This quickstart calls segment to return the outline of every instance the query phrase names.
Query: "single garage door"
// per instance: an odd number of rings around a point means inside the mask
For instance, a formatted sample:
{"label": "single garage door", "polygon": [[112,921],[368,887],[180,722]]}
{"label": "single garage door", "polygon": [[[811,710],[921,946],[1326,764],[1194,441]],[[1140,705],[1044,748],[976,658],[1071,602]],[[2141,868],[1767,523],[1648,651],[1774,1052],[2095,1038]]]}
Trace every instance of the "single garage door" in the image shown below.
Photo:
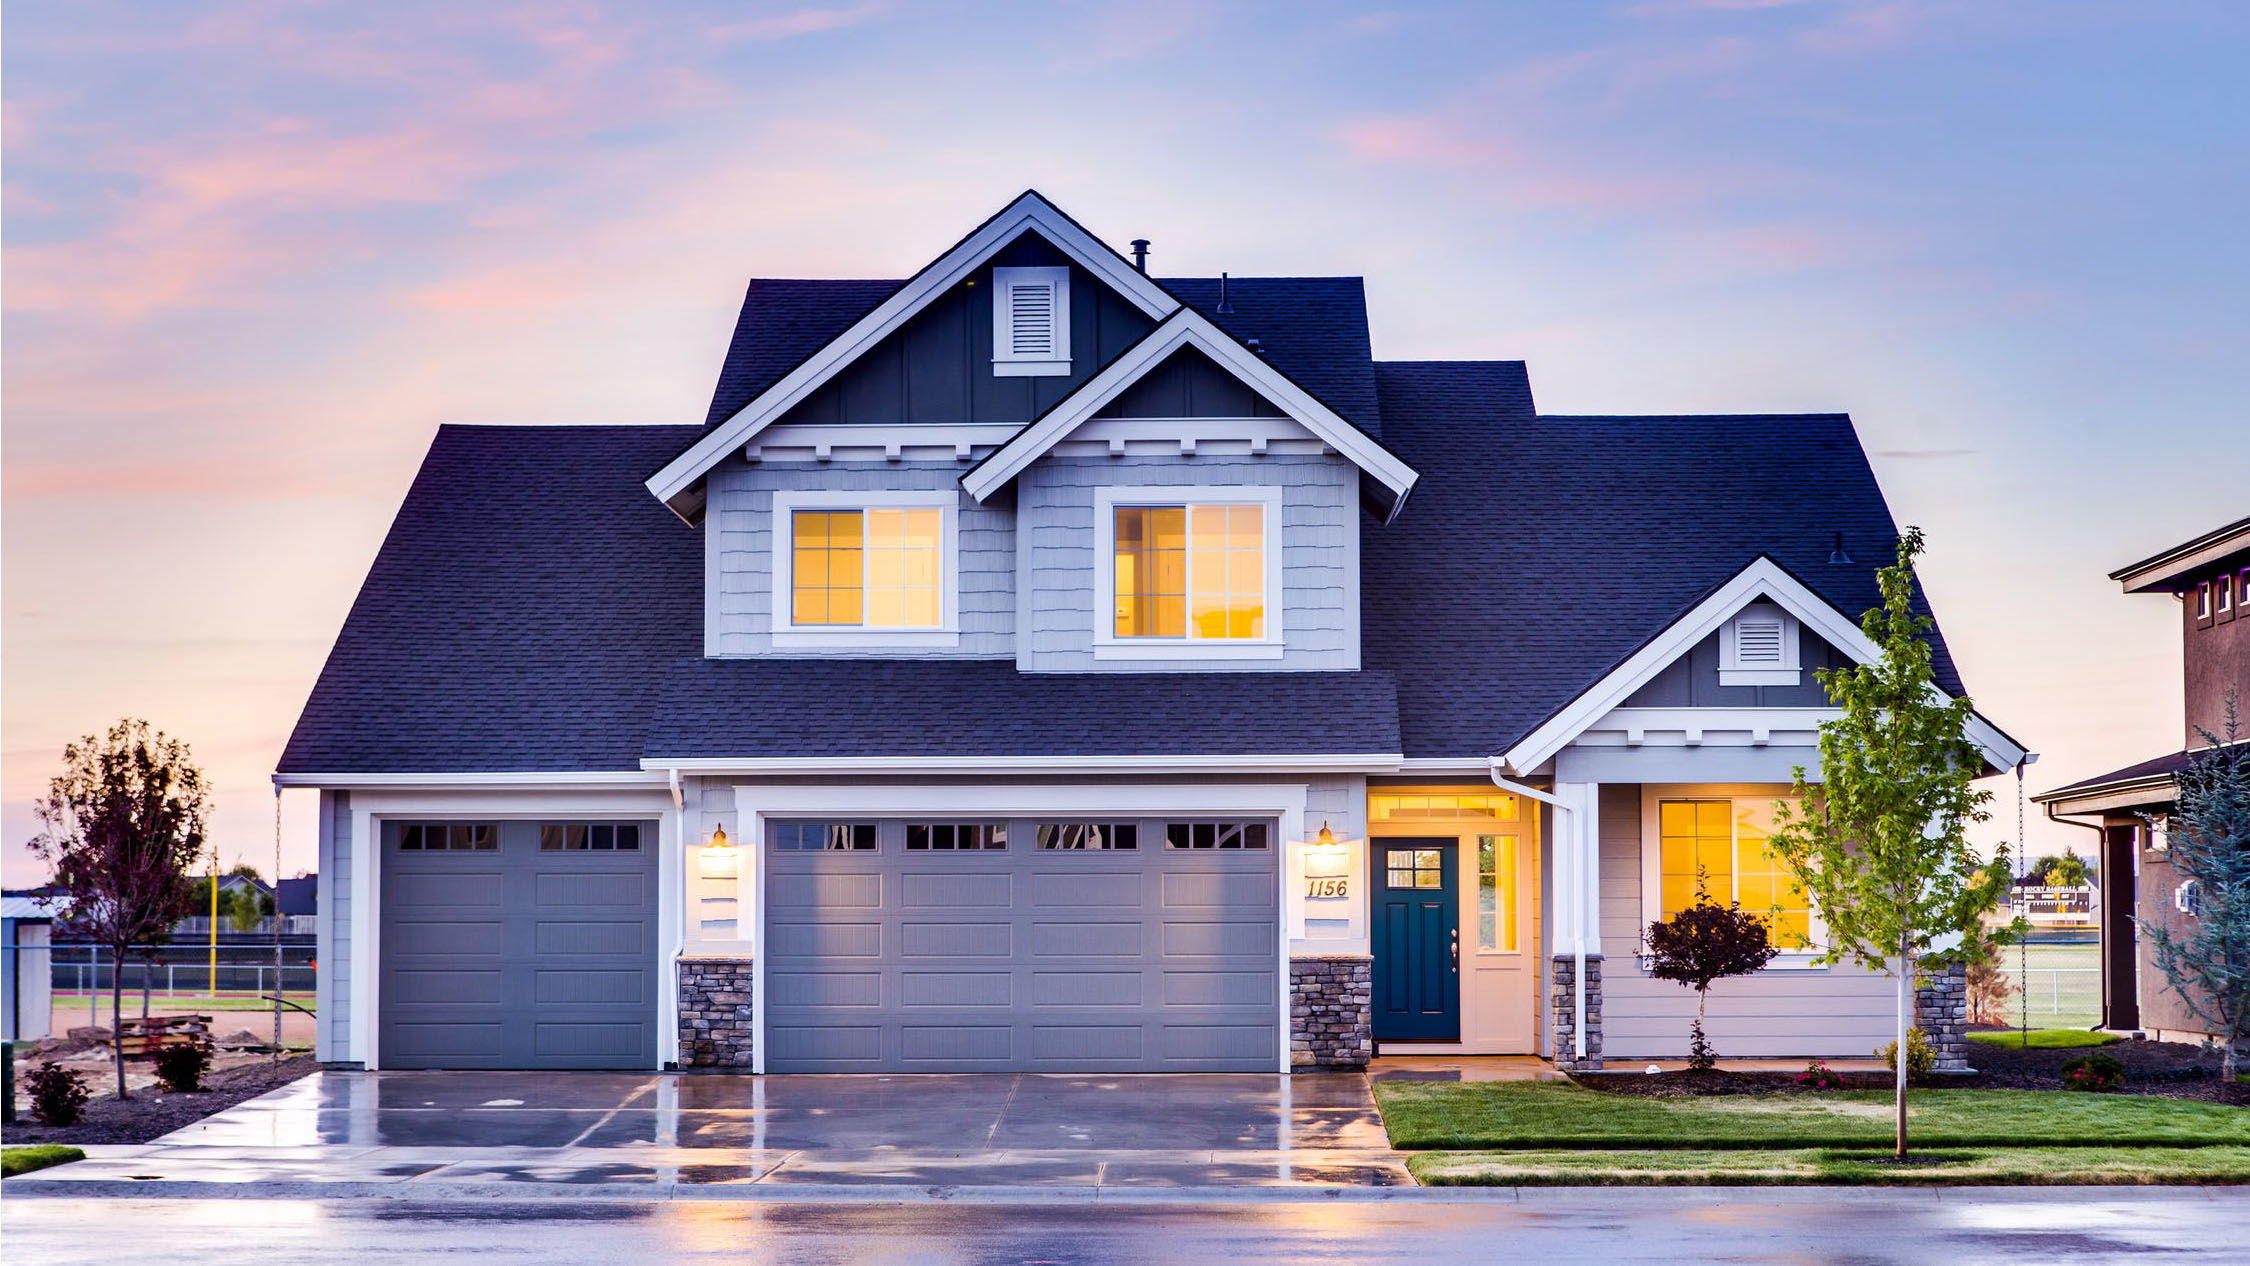
{"label": "single garage door", "polygon": [[1274,833],[1271,822],[1145,819],[1111,822],[1016,821],[772,822],[767,827],[766,1035],[768,1071],[1272,1071],[1281,1050],[1278,894]]}
{"label": "single garage door", "polygon": [[379,1062],[384,1068],[643,1069],[655,1067],[657,1018],[655,822],[575,821],[387,821],[382,830]]}

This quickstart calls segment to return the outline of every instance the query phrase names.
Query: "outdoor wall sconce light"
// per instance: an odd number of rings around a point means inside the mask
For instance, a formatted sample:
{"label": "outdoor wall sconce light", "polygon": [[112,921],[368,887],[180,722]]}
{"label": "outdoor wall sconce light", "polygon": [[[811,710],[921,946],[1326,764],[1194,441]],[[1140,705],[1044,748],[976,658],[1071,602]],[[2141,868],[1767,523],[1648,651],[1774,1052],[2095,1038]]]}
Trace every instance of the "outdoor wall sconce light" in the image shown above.
{"label": "outdoor wall sconce light", "polygon": [[737,851],[731,844],[723,828],[718,827],[702,850],[698,860],[699,876],[708,879],[732,879],[738,877],[739,869]]}
{"label": "outdoor wall sconce light", "polygon": [[1304,869],[1306,880],[1305,896],[1310,899],[1341,899],[1349,897],[1349,849],[1336,836],[1325,821],[1314,839],[1305,846]]}

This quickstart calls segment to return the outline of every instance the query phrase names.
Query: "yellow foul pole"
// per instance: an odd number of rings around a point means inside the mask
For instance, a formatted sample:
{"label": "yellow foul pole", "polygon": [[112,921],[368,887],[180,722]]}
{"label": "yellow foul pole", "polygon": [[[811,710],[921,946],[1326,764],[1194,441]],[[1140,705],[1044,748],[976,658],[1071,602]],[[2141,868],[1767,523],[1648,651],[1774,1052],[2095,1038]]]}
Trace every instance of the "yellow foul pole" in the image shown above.
{"label": "yellow foul pole", "polygon": [[208,991],[213,998],[217,998],[216,975],[218,936],[218,858],[216,841],[212,845],[210,884],[209,980]]}

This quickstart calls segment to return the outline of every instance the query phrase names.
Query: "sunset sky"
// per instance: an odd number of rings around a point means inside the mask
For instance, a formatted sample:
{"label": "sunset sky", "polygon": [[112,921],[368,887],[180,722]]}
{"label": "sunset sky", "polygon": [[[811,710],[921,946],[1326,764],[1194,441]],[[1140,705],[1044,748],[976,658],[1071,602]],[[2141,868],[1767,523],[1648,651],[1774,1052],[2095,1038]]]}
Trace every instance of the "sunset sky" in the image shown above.
{"label": "sunset sky", "polygon": [[[1365,274],[1378,357],[1525,358],[1547,412],[1850,411],[1898,518],[1931,534],[1926,581],[1979,708],[2042,755],[2032,791],[2180,747],[2177,611],[2166,599],[2122,596],[2104,573],[2250,510],[2250,5],[2149,0],[1687,0],[1370,7],[1323,3],[720,4],[176,3],[24,0],[6,7],[0,783],[7,883],[36,883],[31,806],[67,740],[131,713],[189,740],[218,784],[222,851],[272,866],[272,764],[435,425],[445,421],[699,421],[748,276],[904,276],[1025,187],[1037,187],[1111,242],[1150,237],[1159,274]],[[1981,837],[2013,833],[2011,791]],[[2047,827],[2033,845],[2056,850],[2083,834]],[[289,872],[312,857],[293,820]]]}

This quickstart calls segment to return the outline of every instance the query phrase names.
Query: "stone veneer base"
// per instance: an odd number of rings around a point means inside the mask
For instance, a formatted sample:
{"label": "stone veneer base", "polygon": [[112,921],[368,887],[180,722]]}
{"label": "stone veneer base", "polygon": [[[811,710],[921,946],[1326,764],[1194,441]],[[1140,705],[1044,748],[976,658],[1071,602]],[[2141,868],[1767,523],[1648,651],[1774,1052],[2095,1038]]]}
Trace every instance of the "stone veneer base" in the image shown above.
{"label": "stone veneer base", "polygon": [[1920,973],[1915,991],[1915,1027],[1920,1029],[1936,1055],[1935,1071],[1942,1073],[1970,1073],[1966,1032],[1968,1010],[1965,968],[1958,963],[1947,968]]}
{"label": "stone veneer base", "polygon": [[1576,1055],[1573,1017],[1577,1003],[1575,956],[1559,955],[1552,958],[1552,1000],[1554,1065],[1559,1069],[1571,1071],[1599,1071],[1603,1068],[1602,1045],[1602,958],[1590,953],[1585,959],[1587,975],[1585,998],[1587,1014],[1585,1058],[1579,1059]]}
{"label": "stone veneer base", "polygon": [[1372,1020],[1372,958],[1365,954],[1314,954],[1290,958],[1290,1043],[1292,1068],[1366,1067],[1373,1055]]}
{"label": "stone veneer base", "polygon": [[680,1066],[694,1068],[752,1069],[754,1060],[753,961],[747,957],[702,955],[683,955],[679,960],[679,1026]]}

